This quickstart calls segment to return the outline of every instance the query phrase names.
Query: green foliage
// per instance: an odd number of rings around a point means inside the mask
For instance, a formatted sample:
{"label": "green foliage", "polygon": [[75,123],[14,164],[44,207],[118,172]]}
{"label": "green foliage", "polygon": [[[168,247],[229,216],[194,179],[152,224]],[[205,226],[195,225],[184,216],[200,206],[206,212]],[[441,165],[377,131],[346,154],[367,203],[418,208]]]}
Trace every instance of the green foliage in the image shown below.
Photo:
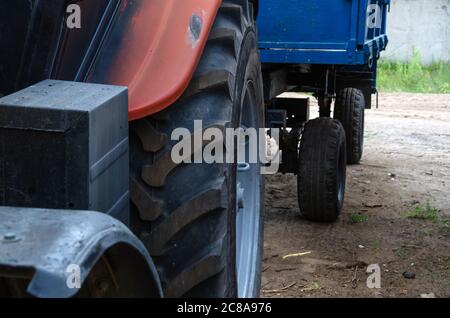
{"label": "green foliage", "polygon": [[437,209],[431,206],[429,202],[428,201],[425,205],[421,204],[417,205],[409,211],[405,213],[406,218],[411,218],[425,220],[430,220],[434,222],[437,222],[439,218],[438,211]]}
{"label": "green foliage", "polygon": [[428,93],[450,93],[450,62],[443,62],[437,63],[427,66],[423,66],[421,62],[421,54],[416,50],[414,50],[412,59],[410,63],[399,63],[380,60],[379,64],[378,73],[378,85],[381,90],[389,92],[405,92]]}
{"label": "green foliage", "polygon": [[402,259],[406,259],[408,257],[409,253],[407,249],[403,247],[401,247],[395,250],[395,254],[400,258]]}
{"label": "green foliage", "polygon": [[365,222],[369,219],[368,218],[366,215],[358,214],[350,214],[348,222],[351,224],[353,224]]}
{"label": "green foliage", "polygon": [[450,219],[447,219],[442,221],[442,226],[447,229],[450,229]]}

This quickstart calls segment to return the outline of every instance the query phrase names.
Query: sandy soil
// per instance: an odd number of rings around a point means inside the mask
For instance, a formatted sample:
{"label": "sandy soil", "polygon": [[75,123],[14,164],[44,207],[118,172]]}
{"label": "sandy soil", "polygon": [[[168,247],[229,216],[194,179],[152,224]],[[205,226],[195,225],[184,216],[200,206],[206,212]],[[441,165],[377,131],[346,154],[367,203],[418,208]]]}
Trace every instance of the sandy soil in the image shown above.
{"label": "sandy soil", "polygon": [[[444,221],[450,219],[450,95],[396,94],[380,93],[380,108],[366,111],[366,129],[365,152],[361,165],[348,167],[346,203],[340,219],[334,224],[315,224],[302,219],[299,215],[296,193],[296,177],[289,175],[276,175],[267,177],[265,235],[262,289],[262,297],[418,297],[422,294],[432,293],[437,297],[450,297],[450,223]],[[439,221],[407,218],[404,214],[415,206],[428,202],[439,211]],[[369,264],[378,264],[381,269],[381,289],[369,289],[366,284],[367,276],[366,270]],[[366,220],[359,223],[351,223],[351,217],[356,214],[363,215]],[[310,252],[306,255],[282,259],[286,254]],[[414,279],[407,279],[402,275],[406,271],[416,274]],[[316,113],[317,109],[315,105],[311,113]]]}

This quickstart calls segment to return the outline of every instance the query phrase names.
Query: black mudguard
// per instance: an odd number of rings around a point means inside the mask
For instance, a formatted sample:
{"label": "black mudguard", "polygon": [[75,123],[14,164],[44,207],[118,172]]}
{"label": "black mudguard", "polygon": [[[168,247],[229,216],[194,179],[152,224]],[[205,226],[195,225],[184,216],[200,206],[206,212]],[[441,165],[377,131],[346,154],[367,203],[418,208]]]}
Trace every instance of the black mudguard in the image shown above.
{"label": "black mudguard", "polygon": [[[125,225],[109,216],[98,212],[16,208],[0,207],[0,296],[25,297],[29,296],[46,298],[51,297],[63,298],[77,296],[88,297],[162,297],[161,284],[154,264],[144,245],[135,237]],[[73,265],[79,266],[82,289],[73,288],[68,282]],[[101,261],[107,262],[107,270],[95,269]]]}

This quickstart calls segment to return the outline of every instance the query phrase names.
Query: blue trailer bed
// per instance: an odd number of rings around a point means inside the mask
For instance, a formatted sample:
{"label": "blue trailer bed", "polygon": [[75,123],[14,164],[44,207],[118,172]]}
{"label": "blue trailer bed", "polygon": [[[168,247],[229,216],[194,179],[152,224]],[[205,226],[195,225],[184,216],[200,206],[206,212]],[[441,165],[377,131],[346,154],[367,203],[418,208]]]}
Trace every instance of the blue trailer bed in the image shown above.
{"label": "blue trailer bed", "polygon": [[371,67],[373,62],[377,60],[381,51],[385,50],[388,40],[386,33],[386,18],[390,0],[260,0],[258,17],[259,37],[259,44],[262,63],[269,63],[356,65],[367,65]]}

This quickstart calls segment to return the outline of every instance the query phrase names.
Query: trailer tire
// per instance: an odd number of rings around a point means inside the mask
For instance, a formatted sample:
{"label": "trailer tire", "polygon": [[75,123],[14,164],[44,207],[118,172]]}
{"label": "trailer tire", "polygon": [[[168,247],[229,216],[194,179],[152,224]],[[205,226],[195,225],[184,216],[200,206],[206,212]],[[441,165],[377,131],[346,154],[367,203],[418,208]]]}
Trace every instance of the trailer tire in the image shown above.
{"label": "trailer tire", "polygon": [[338,93],[335,105],[334,118],[340,121],[342,124],[346,133],[347,149],[347,164],[358,164],[362,158],[364,142],[365,100],[363,92],[361,90],[354,88],[344,88]]}
{"label": "trailer tire", "polygon": [[[247,0],[225,0],[220,8],[200,62],[189,86],[181,99],[167,109],[153,116],[131,123],[130,186],[131,206],[131,225],[133,230],[143,241],[149,250],[159,271],[165,297],[211,297],[215,298],[234,297],[255,297],[259,296],[263,239],[264,184],[259,165],[252,166],[251,172],[258,170],[258,174],[247,178],[253,187],[244,200],[252,200],[248,206],[249,220],[246,224],[239,223],[240,201],[238,204],[239,172],[238,165],[234,163],[187,163],[175,164],[170,155],[178,141],[169,140],[175,128],[187,129],[191,137],[203,132],[207,128],[217,128],[224,132],[226,128],[236,128],[240,126],[248,113],[252,116],[247,127],[263,128],[264,120],[262,75],[257,44],[256,30],[252,7]],[[241,251],[247,254],[242,269],[237,253]],[[195,129],[195,120],[202,120],[203,130]],[[241,241],[236,240],[240,225],[244,227],[240,237]]]}
{"label": "trailer tire", "polygon": [[323,222],[333,222],[337,219],[342,209],[345,195],[346,171],[346,147],[345,132],[340,122],[336,120],[328,118],[319,118],[305,123],[301,137],[299,155],[298,192],[298,197],[301,215],[310,221]]}

